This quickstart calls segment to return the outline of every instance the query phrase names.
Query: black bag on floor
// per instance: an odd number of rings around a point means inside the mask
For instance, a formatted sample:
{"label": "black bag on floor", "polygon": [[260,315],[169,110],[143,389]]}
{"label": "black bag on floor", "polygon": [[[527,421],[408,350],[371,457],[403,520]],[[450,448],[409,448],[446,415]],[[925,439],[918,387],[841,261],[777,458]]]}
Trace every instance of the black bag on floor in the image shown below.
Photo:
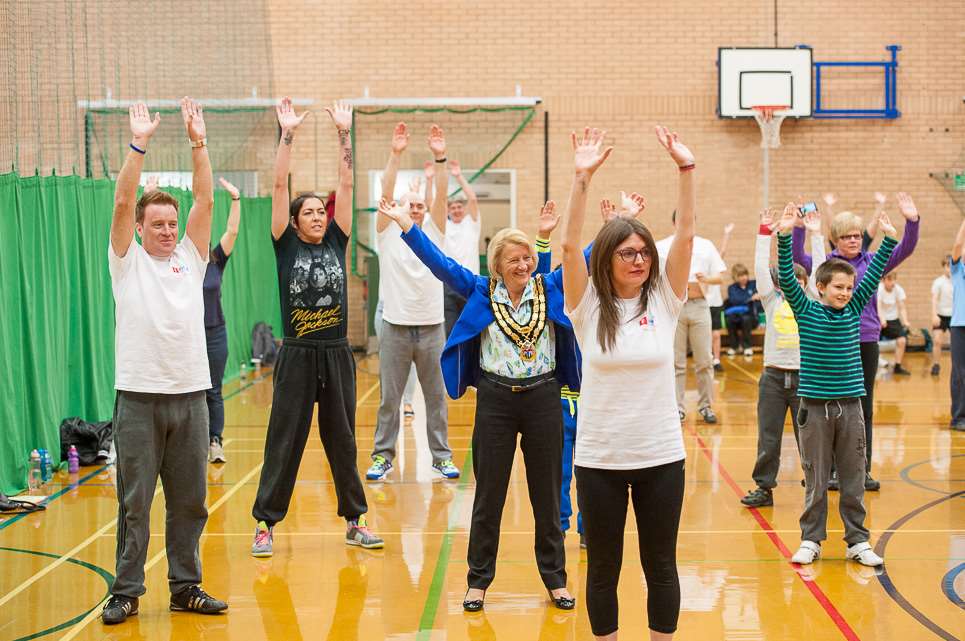
{"label": "black bag on floor", "polygon": [[252,333],[252,357],[259,359],[263,365],[273,365],[277,357],[278,347],[273,335],[272,327],[264,322],[257,322],[253,328]]}
{"label": "black bag on floor", "polygon": [[61,460],[66,461],[70,445],[74,445],[78,452],[80,464],[84,466],[107,463],[112,441],[113,433],[111,421],[91,423],[77,417],[72,417],[63,420],[60,426],[61,452]]}

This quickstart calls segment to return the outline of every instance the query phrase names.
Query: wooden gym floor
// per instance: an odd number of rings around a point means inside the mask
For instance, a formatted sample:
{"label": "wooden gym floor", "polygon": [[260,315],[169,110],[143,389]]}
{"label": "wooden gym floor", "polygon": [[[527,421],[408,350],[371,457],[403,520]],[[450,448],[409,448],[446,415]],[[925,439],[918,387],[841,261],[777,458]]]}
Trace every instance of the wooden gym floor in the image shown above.
{"label": "wooden gym floor", "polygon": [[[115,496],[110,468],[84,468],[73,486],[64,475],[55,479],[46,513],[0,519],[0,639],[301,640],[454,639],[586,639],[591,637],[583,603],[586,565],[573,524],[566,545],[570,588],[579,601],[575,613],[560,612],[548,604],[533,561],[532,518],[519,456],[504,515],[497,576],[488,594],[484,614],[465,615],[460,607],[465,588],[467,534],[474,487],[469,456],[474,401],[472,395],[450,405],[450,440],[456,464],[466,472],[460,481],[440,481],[432,477],[419,396],[414,423],[405,427],[396,468],[385,483],[366,483],[372,525],[387,540],[384,552],[345,547],[343,522],[336,516],[332,478],[316,435],[309,440],[289,516],[275,531],[275,557],[259,561],[249,556],[253,527],[250,511],[257,485],[271,397],[270,376],[239,389],[237,382],[227,388],[226,466],[209,466],[209,519],[201,545],[206,590],[231,602],[228,615],[215,617],[169,612],[163,537],[163,500],[154,502],[146,584],[139,615],[116,627],[103,627],[98,617],[114,568]],[[686,493],[678,549],[682,596],[679,639],[835,639],[866,640],[956,639],[965,635],[965,434],[948,430],[948,356],[939,379],[928,376],[926,356],[911,353],[906,360],[914,375],[897,381],[884,374],[877,386],[873,473],[882,483],[881,492],[865,494],[872,542],[887,560],[884,573],[843,561],[842,529],[833,493],[825,557],[812,567],[793,567],[788,560],[800,540],[797,522],[803,500],[802,478],[790,428],[786,428],[779,485],[773,507],[748,511],[738,501],[748,488],[756,449],[755,406],[760,357],[724,359],[725,372],[717,376],[718,426],[695,423],[693,410],[683,427],[688,454]],[[646,638],[645,590],[631,518],[620,589],[622,638]],[[368,465],[379,395],[375,358],[359,362],[358,437],[360,471]]]}

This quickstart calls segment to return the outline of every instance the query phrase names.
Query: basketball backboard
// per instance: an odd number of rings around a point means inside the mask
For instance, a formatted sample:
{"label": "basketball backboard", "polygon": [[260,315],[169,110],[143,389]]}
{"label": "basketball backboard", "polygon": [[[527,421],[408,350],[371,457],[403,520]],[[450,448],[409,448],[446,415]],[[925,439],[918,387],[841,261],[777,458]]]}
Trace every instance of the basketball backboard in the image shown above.
{"label": "basketball backboard", "polygon": [[718,51],[719,93],[718,113],[719,117],[754,117],[753,107],[763,105],[788,107],[782,115],[793,117],[809,117],[812,112],[812,52],[810,48],[769,48],[721,47]]}

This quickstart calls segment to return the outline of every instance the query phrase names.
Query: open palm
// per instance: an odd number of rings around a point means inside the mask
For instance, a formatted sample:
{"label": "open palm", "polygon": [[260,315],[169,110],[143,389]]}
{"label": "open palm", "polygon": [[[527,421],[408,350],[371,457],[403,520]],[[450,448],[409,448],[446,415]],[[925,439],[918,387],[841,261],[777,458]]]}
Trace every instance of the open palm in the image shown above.
{"label": "open palm", "polygon": [[609,147],[604,150],[603,143],[606,131],[586,127],[582,136],[578,138],[576,133],[571,133],[571,139],[574,151],[574,165],[577,173],[594,173],[609,156],[613,149]]}
{"label": "open palm", "polygon": [[129,108],[130,126],[132,134],[136,138],[146,139],[151,137],[158,126],[160,121],[159,113],[155,113],[153,120],[151,118],[147,106],[143,103],[136,103]]}
{"label": "open palm", "polygon": [[296,114],[290,98],[285,97],[276,108],[276,113],[280,129],[284,131],[291,131],[297,128],[304,120],[310,112],[306,111],[299,115]]}
{"label": "open palm", "polygon": [[679,167],[684,167],[695,164],[694,154],[680,141],[676,132],[672,132],[666,127],[657,125],[655,130],[658,140]]}
{"label": "open palm", "polygon": [[406,149],[409,141],[409,136],[406,123],[401,122],[396,125],[393,133],[392,144],[392,151],[396,153],[400,153]]}
{"label": "open palm", "polygon": [[206,126],[203,117],[203,109],[199,102],[185,96],[181,101],[181,110],[182,116],[187,132],[189,139],[196,142],[203,140],[206,136]]}
{"label": "open palm", "polygon": [[556,206],[554,200],[549,200],[544,204],[539,213],[538,230],[541,236],[548,237],[556,228],[560,219],[560,215],[556,210]]}
{"label": "open palm", "polygon": [[446,142],[444,133],[441,127],[435,124],[433,124],[430,129],[428,140],[428,145],[431,152],[438,158],[444,157],[446,153]]}
{"label": "open palm", "polygon": [[338,130],[343,131],[347,131],[351,129],[352,125],[352,107],[343,102],[335,101],[330,108],[327,108],[326,111],[332,119]]}

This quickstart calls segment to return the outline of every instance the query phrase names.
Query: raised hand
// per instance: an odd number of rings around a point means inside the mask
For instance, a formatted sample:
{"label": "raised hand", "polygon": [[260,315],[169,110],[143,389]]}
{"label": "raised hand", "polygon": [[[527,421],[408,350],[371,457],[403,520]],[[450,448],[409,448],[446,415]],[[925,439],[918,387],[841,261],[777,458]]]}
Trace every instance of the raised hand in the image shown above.
{"label": "raised hand", "polygon": [[130,126],[134,139],[146,140],[150,138],[158,127],[160,120],[160,114],[156,112],[152,121],[149,111],[147,107],[144,103],[135,103],[129,108]]}
{"label": "raised hand", "polygon": [[574,151],[574,164],[577,173],[584,173],[592,175],[612,153],[613,147],[607,147],[604,151],[603,144],[606,131],[585,127],[582,137],[578,138],[575,132],[571,132],[571,140]]}
{"label": "raised hand", "polygon": [[352,107],[346,103],[334,101],[331,107],[325,109],[328,114],[339,131],[347,131],[351,130],[352,124]]}
{"label": "raised hand", "polygon": [[876,203],[876,208],[879,209],[883,208],[886,202],[887,198],[885,194],[881,192],[876,191],[874,194],[874,199]]}
{"label": "raised hand", "polygon": [[426,161],[424,164],[424,174],[426,178],[427,182],[431,182],[434,177],[435,173],[435,164],[431,161]]}
{"label": "raised hand", "polygon": [[284,97],[280,104],[276,106],[276,111],[279,127],[285,132],[292,131],[302,124],[305,119],[310,113],[310,111],[305,111],[300,115],[296,115],[290,97]]}
{"label": "raised hand", "polygon": [[395,127],[392,140],[391,147],[393,153],[400,154],[406,149],[409,141],[409,135],[406,123],[400,122]]}
{"label": "raised hand", "polygon": [[240,192],[237,187],[228,181],[224,177],[220,177],[219,182],[224,189],[228,191],[232,199],[236,199],[240,198]]}
{"label": "raised hand", "polygon": [[617,217],[617,210],[614,204],[608,199],[604,199],[600,201],[600,211],[603,222],[605,224]]}
{"label": "raised hand", "polygon": [[646,199],[640,194],[634,191],[628,196],[625,192],[621,191],[621,196],[622,210],[619,215],[630,218],[637,218],[643,212],[646,207]]}
{"label": "raised hand", "polygon": [[775,220],[774,211],[768,208],[761,210],[760,217],[760,226],[767,226],[770,230],[774,230],[776,224]]}
{"label": "raised hand", "polygon": [[898,192],[896,196],[899,210],[904,217],[909,221],[917,221],[919,218],[919,213],[911,197],[906,192]]}
{"label": "raised hand", "polygon": [[159,185],[159,181],[157,175],[153,175],[148,177],[143,191],[144,194],[150,193],[157,190]]}
{"label": "raised hand", "polygon": [[820,234],[822,230],[821,215],[819,211],[813,211],[806,214],[803,220],[804,227],[813,234]]}
{"label": "raised hand", "polygon": [[543,238],[549,238],[552,233],[558,225],[560,218],[560,213],[556,211],[556,206],[554,200],[549,200],[540,209],[538,221],[538,237]]}
{"label": "raised hand", "polygon": [[834,204],[836,204],[837,200],[836,196],[832,193],[829,192],[824,194],[822,198],[825,203],[828,207],[833,207]]}
{"label": "raised hand", "polygon": [[404,200],[400,202],[390,201],[384,197],[379,201],[378,214],[385,216],[398,224],[406,233],[414,225],[409,215],[410,209],[409,203]]}
{"label": "raised hand", "polygon": [[409,192],[417,194],[422,194],[423,181],[422,177],[418,176],[414,176],[409,182],[408,189]]}
{"label": "raised hand", "polygon": [[797,223],[799,210],[796,204],[790,201],[785,207],[780,219],[777,224],[778,233],[785,234],[790,233],[793,228]]}
{"label": "raised hand", "polygon": [[735,226],[733,223],[726,223],[723,230],[724,234],[729,236],[733,231]]}
{"label": "raised hand", "polygon": [[202,104],[186,96],[181,99],[181,110],[182,116],[187,132],[189,139],[193,142],[198,142],[202,140],[206,137],[206,128],[203,116]]}
{"label": "raised hand", "polygon": [[429,135],[427,140],[430,151],[432,152],[437,161],[446,157],[446,142],[444,133],[441,127],[435,124],[433,124],[430,129]]}
{"label": "raised hand", "polygon": [[461,176],[461,168],[459,162],[456,160],[452,160],[448,163],[450,175],[454,177]]}
{"label": "raised hand", "polygon": [[693,153],[680,141],[676,132],[671,132],[667,127],[657,125],[655,128],[656,135],[660,143],[679,167],[685,167],[691,165],[695,162]]}
{"label": "raised hand", "polygon": [[887,215],[883,210],[878,216],[879,227],[886,236],[893,238],[897,237],[897,231]]}

